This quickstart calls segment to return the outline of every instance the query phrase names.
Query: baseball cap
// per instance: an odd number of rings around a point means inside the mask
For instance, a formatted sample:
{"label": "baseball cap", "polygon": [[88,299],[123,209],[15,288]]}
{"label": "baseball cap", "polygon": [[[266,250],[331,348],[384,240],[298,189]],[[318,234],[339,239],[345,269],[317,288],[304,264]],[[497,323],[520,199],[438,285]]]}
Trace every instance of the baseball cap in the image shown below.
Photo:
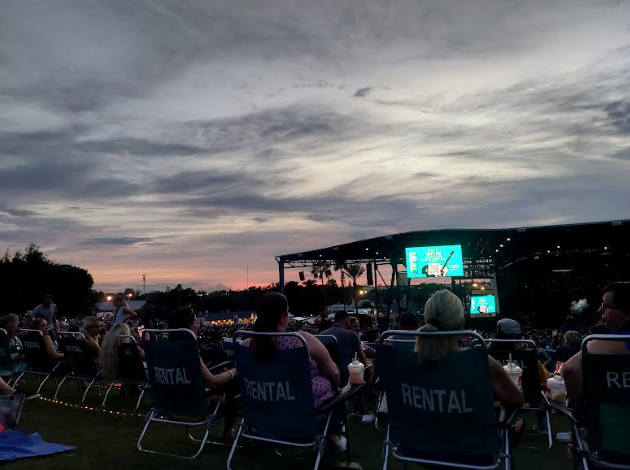
{"label": "baseball cap", "polygon": [[497,321],[497,333],[507,334],[512,335],[518,335],[522,334],[522,329],[520,324],[516,321],[512,319],[505,318]]}

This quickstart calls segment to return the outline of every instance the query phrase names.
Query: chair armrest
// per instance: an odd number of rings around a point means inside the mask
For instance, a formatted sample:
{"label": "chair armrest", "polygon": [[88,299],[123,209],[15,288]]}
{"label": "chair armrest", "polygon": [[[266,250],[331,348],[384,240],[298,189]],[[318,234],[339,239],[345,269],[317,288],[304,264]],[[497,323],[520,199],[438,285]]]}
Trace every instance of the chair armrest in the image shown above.
{"label": "chair armrest", "polygon": [[344,402],[354,396],[365,387],[365,383],[357,385],[352,384],[348,383],[336,394],[330,399],[321,405],[316,410],[317,413],[324,413],[329,411],[333,408],[339,404]]}
{"label": "chair armrest", "polygon": [[230,366],[234,366],[234,361],[226,361],[219,364],[213,366],[207,369],[211,372]]}
{"label": "chair armrest", "polygon": [[505,429],[510,427],[516,422],[517,416],[521,409],[521,406],[513,406],[507,407],[504,405],[500,405],[498,408],[497,420],[497,424],[499,428]]}

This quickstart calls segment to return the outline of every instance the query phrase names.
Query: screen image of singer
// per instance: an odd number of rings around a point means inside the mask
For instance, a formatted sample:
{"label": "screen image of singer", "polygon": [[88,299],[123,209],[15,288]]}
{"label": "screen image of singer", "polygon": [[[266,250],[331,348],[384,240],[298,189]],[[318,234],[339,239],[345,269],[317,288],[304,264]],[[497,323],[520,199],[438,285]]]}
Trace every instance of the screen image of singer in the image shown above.
{"label": "screen image of singer", "polygon": [[474,295],[470,297],[470,314],[479,314],[483,315],[494,314],[496,313],[495,295],[482,295],[474,296]]}
{"label": "screen image of singer", "polygon": [[456,277],[464,275],[463,264],[463,258],[461,245],[445,245],[443,246],[411,247],[406,248],[407,276],[409,278],[448,277]]}

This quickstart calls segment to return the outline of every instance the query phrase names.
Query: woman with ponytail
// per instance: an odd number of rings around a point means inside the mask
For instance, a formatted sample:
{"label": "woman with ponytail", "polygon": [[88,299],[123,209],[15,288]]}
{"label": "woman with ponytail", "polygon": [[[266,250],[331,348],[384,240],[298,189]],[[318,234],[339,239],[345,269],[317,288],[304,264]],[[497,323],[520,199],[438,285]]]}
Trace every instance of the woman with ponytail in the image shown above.
{"label": "woman with ponytail", "polygon": [[[315,337],[303,331],[297,333],[304,339],[308,352],[314,402],[315,408],[334,395],[333,388],[339,384],[339,371],[323,344]],[[289,321],[288,312],[288,302],[285,296],[276,292],[269,292],[260,297],[256,305],[257,318],[254,324],[254,332],[285,332]],[[272,337],[259,336],[246,340],[244,344],[250,348],[253,359],[262,363],[273,355],[276,350],[291,349],[304,346],[297,338],[288,336]],[[338,450],[345,450],[346,442],[335,428],[340,428],[340,419],[334,419],[335,423],[331,422],[332,433],[330,439]]]}
{"label": "woman with ponytail", "polygon": [[[450,331],[462,330],[464,326],[464,310],[460,299],[449,290],[439,290],[427,302],[425,306],[425,318],[426,324],[419,330],[425,332]],[[427,368],[437,367],[452,354],[460,352],[459,337],[455,336],[443,336],[432,338],[417,338],[415,349],[420,367]],[[496,397],[506,405],[521,405],[523,401],[523,396],[520,390],[511,380],[500,364],[492,357],[488,356],[490,371],[490,380]]]}

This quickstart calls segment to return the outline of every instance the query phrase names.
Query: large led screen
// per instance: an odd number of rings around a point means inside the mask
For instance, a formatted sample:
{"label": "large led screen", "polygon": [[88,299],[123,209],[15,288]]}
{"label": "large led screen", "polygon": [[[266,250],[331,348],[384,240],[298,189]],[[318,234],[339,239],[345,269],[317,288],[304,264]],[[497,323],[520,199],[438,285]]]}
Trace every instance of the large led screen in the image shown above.
{"label": "large led screen", "polygon": [[480,295],[478,296],[471,296],[470,299],[471,300],[470,307],[470,314],[495,314],[496,312],[495,295]]}
{"label": "large led screen", "polygon": [[450,277],[464,276],[462,252],[461,245],[447,245],[445,246],[411,247],[406,249],[407,273],[407,278]]}

